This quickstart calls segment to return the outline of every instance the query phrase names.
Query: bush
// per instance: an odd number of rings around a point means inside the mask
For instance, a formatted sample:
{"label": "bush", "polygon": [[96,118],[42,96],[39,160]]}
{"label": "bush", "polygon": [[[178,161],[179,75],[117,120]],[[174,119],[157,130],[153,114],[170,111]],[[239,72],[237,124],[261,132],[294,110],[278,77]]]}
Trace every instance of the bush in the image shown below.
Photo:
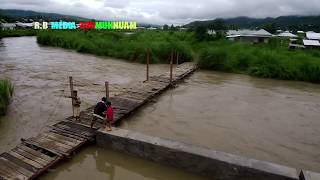
{"label": "bush", "polygon": [[319,54],[317,50],[307,51],[289,51],[288,49],[283,47],[281,43],[273,42],[274,47],[271,47],[271,44],[253,45],[242,43],[234,43],[222,41],[212,43],[202,44],[202,49],[200,52],[200,58],[198,63],[201,68],[208,69],[241,73],[249,74],[249,75],[266,78],[271,78],[289,80],[297,80],[313,82],[320,82],[320,63]]}
{"label": "bush", "polygon": [[13,93],[13,86],[9,80],[0,80],[0,116],[1,116],[6,114],[7,106],[9,105],[11,97]]}
{"label": "bush", "polygon": [[136,32],[133,34],[126,34],[122,32],[98,31],[93,30],[91,31],[48,31],[50,30],[40,32],[37,37],[37,42],[43,45],[47,45],[77,50],[79,52],[112,57],[119,58],[142,63],[146,63],[146,54],[148,47],[151,51],[151,55],[152,63],[168,63],[169,61],[172,49],[176,49],[180,55],[180,62],[189,61],[193,59],[192,52],[189,41],[192,37],[192,33],[180,32],[156,32],[152,31],[140,32]]}

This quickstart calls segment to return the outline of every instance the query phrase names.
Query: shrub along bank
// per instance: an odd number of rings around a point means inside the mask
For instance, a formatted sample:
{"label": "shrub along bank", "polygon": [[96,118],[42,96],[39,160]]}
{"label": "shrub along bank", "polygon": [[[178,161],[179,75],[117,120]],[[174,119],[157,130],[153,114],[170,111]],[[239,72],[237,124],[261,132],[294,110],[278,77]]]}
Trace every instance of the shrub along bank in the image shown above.
{"label": "shrub along bank", "polygon": [[7,108],[10,102],[11,97],[13,93],[13,86],[9,80],[0,80],[0,116],[2,116],[6,114]]}
{"label": "shrub along bank", "polygon": [[192,60],[191,48],[188,40],[191,38],[191,34],[187,33],[173,32],[154,32],[154,31],[130,33],[91,30],[89,31],[44,31],[39,33],[37,37],[38,44],[47,45],[77,50],[79,52],[87,53],[124,59],[131,61],[145,63],[146,61],[146,54],[147,48],[150,48],[152,63],[168,63],[170,58],[171,49],[175,49],[179,52],[181,61],[188,61]]}
{"label": "shrub along bank", "polygon": [[200,49],[199,53],[200,58],[198,63],[201,68],[223,71],[248,74],[254,76],[266,78],[271,78],[289,80],[296,80],[320,83],[320,50],[305,50],[289,51],[288,48],[276,43],[255,45],[244,43],[236,43],[222,40],[220,41],[199,44]]}
{"label": "shrub along bank", "polygon": [[17,29],[19,30],[0,30],[0,38],[5,37],[13,37],[28,36],[36,36],[38,31],[36,30],[26,30],[20,29],[22,30]]}

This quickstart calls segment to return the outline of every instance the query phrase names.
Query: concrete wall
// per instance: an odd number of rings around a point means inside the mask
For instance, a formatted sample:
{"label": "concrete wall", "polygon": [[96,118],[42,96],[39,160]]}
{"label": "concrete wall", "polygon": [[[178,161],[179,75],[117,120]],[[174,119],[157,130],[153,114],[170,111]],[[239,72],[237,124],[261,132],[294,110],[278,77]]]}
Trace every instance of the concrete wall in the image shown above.
{"label": "concrete wall", "polygon": [[209,177],[218,180],[239,180],[243,179],[250,180],[295,180],[299,179],[297,170],[292,168],[258,160],[244,158],[234,155],[215,151],[205,148],[174,141],[145,135],[127,130],[119,129],[115,129],[110,132],[106,132],[103,130],[98,130],[96,139],[98,145],[105,148],[109,148],[156,162],[180,168],[190,172]]}
{"label": "concrete wall", "polygon": [[304,170],[302,170],[300,174],[300,180],[320,180],[320,174],[318,173],[313,172]]}

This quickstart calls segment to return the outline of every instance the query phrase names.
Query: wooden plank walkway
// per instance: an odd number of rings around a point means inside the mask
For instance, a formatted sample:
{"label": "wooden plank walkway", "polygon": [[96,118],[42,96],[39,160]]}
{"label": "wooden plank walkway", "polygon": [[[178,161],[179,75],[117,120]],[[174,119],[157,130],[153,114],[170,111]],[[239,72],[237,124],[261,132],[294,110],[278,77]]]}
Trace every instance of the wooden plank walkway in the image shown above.
{"label": "wooden plank walkway", "polygon": [[[102,127],[102,122],[97,122],[93,130],[89,127],[92,119],[93,107],[92,107],[80,113],[80,122],[76,122],[72,121],[68,118],[53,125],[49,126],[47,130],[34,137],[26,139],[21,139],[21,143],[11,150],[0,155],[0,180],[5,179],[10,179],[27,180],[35,178],[67,157],[72,155],[76,150],[87,143],[94,141],[96,130]],[[125,91],[118,95],[110,98],[115,111],[115,122],[118,122],[154,97],[159,94],[170,86],[169,73],[166,73],[159,76],[154,76],[147,82],[135,84],[125,89]],[[173,75],[173,84],[180,80],[181,80],[193,72],[196,68],[195,63],[183,63],[176,68]]]}

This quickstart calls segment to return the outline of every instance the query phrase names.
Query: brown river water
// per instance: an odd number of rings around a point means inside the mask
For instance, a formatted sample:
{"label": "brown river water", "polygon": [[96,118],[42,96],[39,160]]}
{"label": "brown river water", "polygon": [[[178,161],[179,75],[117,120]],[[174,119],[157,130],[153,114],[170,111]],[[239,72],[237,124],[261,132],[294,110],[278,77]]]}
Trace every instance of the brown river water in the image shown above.
{"label": "brown river water", "polygon": [[[130,117],[121,124],[121,128],[129,129],[151,135],[173,139],[239,155],[252,158],[269,161],[294,167],[320,171],[320,85],[308,83],[273,80],[255,78],[243,75],[204,71],[198,71],[175,88],[166,92]],[[75,86],[84,102],[82,109],[94,104],[104,93],[104,81],[108,80],[111,84],[111,93],[115,93],[132,83],[144,80],[145,72],[144,65],[108,58],[104,58],[78,53],[64,49],[38,46],[34,37],[22,37],[18,38],[5,38],[0,41],[0,75],[11,78],[15,86],[15,94],[7,115],[0,120],[0,152],[10,149],[19,143],[20,139],[36,135],[46,126],[71,115],[70,100],[62,97],[69,94],[68,76],[72,75],[75,80]],[[82,150],[71,160],[62,164],[42,178],[47,179],[194,179],[202,179],[171,167],[167,167],[122,154],[109,150],[105,150],[92,146]],[[158,74],[168,70],[168,65],[152,65],[151,70],[152,74]]]}

